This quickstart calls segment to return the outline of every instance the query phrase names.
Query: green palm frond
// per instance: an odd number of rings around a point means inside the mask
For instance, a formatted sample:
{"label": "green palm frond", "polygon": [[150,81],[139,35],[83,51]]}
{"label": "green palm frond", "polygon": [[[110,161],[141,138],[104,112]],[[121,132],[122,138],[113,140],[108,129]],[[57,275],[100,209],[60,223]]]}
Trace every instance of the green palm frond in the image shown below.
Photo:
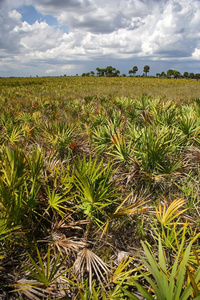
{"label": "green palm frond", "polygon": [[142,167],[144,171],[148,173],[150,170],[152,174],[155,170],[157,173],[161,165],[164,170],[168,168],[169,170],[169,158],[168,160],[169,155],[175,154],[179,152],[181,141],[181,137],[180,139],[176,132],[178,130],[167,126],[160,127],[159,130],[156,126],[152,125],[144,128],[141,130],[139,138],[135,142],[134,151],[138,161],[140,162]]}
{"label": "green palm frond", "polygon": [[131,141],[127,142],[125,140],[124,136],[118,132],[111,136],[112,144],[109,150],[111,150],[107,153],[112,156],[116,162],[121,162],[129,164],[133,163],[133,159],[132,154],[133,154],[132,143]]}
{"label": "green palm frond", "polygon": [[[174,261],[172,268],[168,271],[168,264],[166,260],[166,256],[161,243],[161,239],[159,237],[158,254],[158,263],[153,254],[144,242],[142,242],[143,249],[146,255],[146,259],[142,258],[142,262],[152,276],[152,277],[142,272],[143,277],[147,280],[151,289],[157,300],[188,300],[194,289],[192,282],[188,282],[186,279],[186,269],[188,262],[191,250],[192,245],[195,240],[191,241],[184,251],[184,238],[182,241],[180,248]],[[139,283],[135,280],[134,283],[138,290],[145,298],[149,300],[153,300],[154,298],[150,292]],[[200,281],[200,268],[198,268],[195,275],[193,279],[196,285]],[[139,299],[134,294],[132,299]],[[198,299],[198,296],[193,299]],[[194,238],[197,239],[199,235]]]}
{"label": "green palm frond", "polygon": [[16,126],[8,127],[6,131],[5,141],[6,143],[10,143],[11,145],[15,145],[16,143],[20,141],[20,140],[24,135],[24,128],[20,125],[18,126],[14,125]]}
{"label": "green palm frond", "polygon": [[[14,285],[17,290],[13,290],[22,292],[25,296],[29,297],[32,295],[33,299],[37,299],[37,296],[41,296],[42,292],[44,299],[48,299],[49,295],[53,297],[57,296],[57,298],[63,297],[63,292],[69,289],[69,285],[75,285],[72,281],[65,276],[70,270],[69,268],[65,267],[65,263],[67,256],[66,256],[60,261],[61,252],[55,257],[51,258],[51,253],[50,248],[48,248],[45,262],[42,258],[40,253],[37,248],[37,262],[29,253],[28,256],[30,260],[30,264],[23,264],[28,273],[29,280],[23,278],[19,280],[17,284]],[[59,289],[56,288],[59,287]]]}
{"label": "green palm frond", "polygon": [[156,213],[156,217],[158,221],[159,221],[161,225],[166,226],[173,222],[175,218],[176,219],[177,218],[187,210],[187,208],[180,210],[184,205],[185,204],[185,200],[181,198],[180,199],[176,199],[167,206],[167,201],[165,201],[163,205],[159,204],[158,208],[156,207],[155,206]]}
{"label": "green palm frond", "polygon": [[111,206],[117,201],[116,197],[117,195],[116,191],[116,187],[114,187],[112,179],[113,175],[116,170],[112,171],[112,167],[108,162],[105,166],[102,159],[98,164],[96,157],[94,161],[90,155],[88,162],[84,156],[82,162],[79,157],[77,162],[75,160],[75,166],[76,168],[73,175],[73,182],[78,192],[78,196],[76,198],[78,202],[81,206],[85,213],[89,218],[94,219],[96,223],[101,223],[100,216],[105,216],[109,206]]}
{"label": "green palm frond", "polygon": [[11,223],[10,218],[8,218],[4,213],[4,216],[1,212],[0,219],[0,241],[4,240],[10,236],[13,232],[15,232],[20,229],[20,226],[15,226],[15,225]]}
{"label": "green palm frond", "polygon": [[47,145],[51,145],[52,149],[55,149],[62,159],[71,151],[69,145],[73,140],[73,134],[74,130],[75,130],[73,126],[64,122],[56,122],[54,123],[45,123],[42,128],[38,128],[38,134],[44,141]]}
{"label": "green palm frond", "polygon": [[94,146],[95,151],[100,154],[102,153],[111,146],[111,142],[112,132],[109,126],[107,125],[101,125],[91,131],[91,135],[92,143]]}
{"label": "green palm frond", "polygon": [[47,192],[48,206],[46,210],[48,211],[50,208],[54,210],[55,211],[57,211],[60,216],[63,217],[65,216],[65,211],[68,210],[72,212],[74,211],[70,209],[65,205],[66,201],[73,199],[74,196],[73,195],[71,196],[66,197],[66,196],[69,192],[71,188],[70,188],[66,191],[65,191],[63,195],[59,195],[56,191],[55,189],[50,190],[49,186],[47,186],[46,191]]}

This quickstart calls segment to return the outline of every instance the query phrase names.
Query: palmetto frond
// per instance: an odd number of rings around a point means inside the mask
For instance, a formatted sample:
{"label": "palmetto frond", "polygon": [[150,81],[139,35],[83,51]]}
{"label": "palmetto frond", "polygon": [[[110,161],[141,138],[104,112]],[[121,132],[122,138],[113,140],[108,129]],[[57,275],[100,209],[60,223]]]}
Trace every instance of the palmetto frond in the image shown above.
{"label": "palmetto frond", "polygon": [[[161,239],[159,239],[158,252],[158,258],[159,262],[156,261],[154,255],[143,241],[142,244],[147,259],[141,258],[144,265],[153,277],[154,281],[150,276],[142,272],[143,277],[147,280],[152,291],[158,300],[188,300],[194,289],[193,281],[189,282],[185,279],[186,271],[186,267],[188,263],[189,258],[192,245],[194,240],[189,243],[189,244],[184,251],[184,239],[183,239],[176,257],[174,261],[173,265],[170,271],[168,270],[166,258],[164,250],[162,246]],[[151,293],[135,280],[135,285],[139,291],[145,298],[149,300],[153,300],[154,298]],[[192,280],[197,284],[200,279],[200,268],[198,268]],[[132,294],[132,298],[129,299],[140,299]],[[198,296],[193,299],[199,300],[199,296]],[[127,294],[125,289],[122,290]],[[194,238],[197,239],[198,235]]]}
{"label": "palmetto frond", "polygon": [[20,125],[18,126],[12,126],[7,128],[6,130],[5,141],[6,143],[10,143],[11,145],[15,145],[16,143],[20,141],[20,140],[24,135],[24,128]]}
{"label": "palmetto frond", "polygon": [[52,209],[58,213],[61,217],[64,217],[65,215],[65,211],[67,210],[72,212],[74,211],[70,209],[65,205],[63,204],[67,203],[65,202],[73,198],[73,194],[71,197],[71,195],[66,197],[70,190],[70,188],[66,191],[65,192],[62,196],[55,192],[57,191],[54,189],[50,190],[49,186],[47,186],[46,190],[47,192],[48,206],[46,210],[47,212],[50,208]]}
{"label": "palmetto frond", "polygon": [[111,150],[107,153],[112,156],[116,162],[121,162],[129,164],[133,163],[133,156],[132,158],[133,150],[132,143],[131,141],[127,142],[122,134],[117,131],[111,138],[112,142],[112,146],[108,149]]}
{"label": "palmetto frond", "polygon": [[107,125],[101,125],[96,128],[93,129],[91,135],[92,142],[94,146],[96,152],[100,154],[104,152],[104,151],[110,147],[111,143],[112,132],[110,127]]}
{"label": "palmetto frond", "polygon": [[179,151],[182,139],[177,135],[177,129],[174,129],[167,126],[162,127],[158,129],[156,126],[153,125],[143,128],[140,133],[140,137],[135,141],[135,145],[134,150],[137,160],[141,163],[141,166],[145,172],[149,173],[149,172],[153,173],[159,169],[163,168],[163,170],[170,169],[168,165],[169,165],[169,161],[168,157]]}
{"label": "palmetto frond", "polygon": [[92,281],[93,273],[103,287],[107,282],[106,276],[109,272],[109,270],[106,264],[93,252],[87,248],[84,248],[83,250],[78,253],[78,256],[74,264],[74,268],[75,274],[76,274],[82,279],[83,279],[85,271],[89,272],[88,273],[89,278],[89,282],[90,292],[92,289]]}
{"label": "palmetto frond", "polygon": [[156,212],[155,216],[156,220],[154,221],[155,225],[155,226],[151,225],[155,233],[155,237],[161,237],[162,241],[165,246],[170,248],[174,250],[174,251],[178,251],[180,244],[182,240],[185,236],[189,234],[189,229],[187,221],[186,223],[180,222],[180,217],[185,215],[183,215],[187,209],[181,209],[184,205],[186,200],[182,199],[176,199],[171,203],[167,206],[166,202],[167,204],[166,198],[165,201],[163,205],[159,204],[158,207],[155,207]]}
{"label": "palmetto frond", "polygon": [[64,266],[66,258],[65,256],[60,262],[60,257],[61,253],[58,254],[56,258],[55,257],[51,258],[50,248],[48,248],[46,256],[46,261],[43,260],[40,253],[37,248],[37,262],[33,257],[28,254],[31,263],[27,264],[23,263],[23,264],[27,271],[27,276],[31,279],[27,280],[23,278],[16,283],[15,287],[17,291],[21,291],[25,296],[30,297],[34,297],[31,299],[37,299],[37,296],[41,296],[42,292],[44,299],[48,299],[49,296],[54,299],[58,299],[66,295],[64,292],[67,289],[69,289],[69,285],[73,285],[74,283],[64,276],[70,270]]}
{"label": "palmetto frond", "polygon": [[159,208],[155,207],[156,213],[156,217],[159,222],[164,226],[166,226],[170,224],[171,223],[187,210],[187,208],[180,210],[184,205],[185,204],[185,200],[183,199],[175,199],[174,201],[167,206],[167,201],[165,201],[162,207],[161,202],[158,207]]}
{"label": "palmetto frond", "polygon": [[84,156],[82,162],[79,157],[75,164],[76,168],[73,175],[73,182],[77,188],[78,192],[77,200],[83,209],[85,214],[96,221],[97,223],[101,223],[101,220],[96,216],[101,215],[106,215],[106,211],[109,206],[113,205],[114,202],[116,202],[116,187],[113,186],[112,177],[115,171],[112,170],[112,166],[110,164],[104,165],[103,160],[98,163],[96,157],[93,161],[90,155],[88,162]]}
{"label": "palmetto frond", "polygon": [[66,238],[67,237],[63,234],[56,234],[55,231],[52,235],[53,241],[54,239],[54,244],[58,249],[60,252],[62,248],[66,254],[68,254],[70,250],[71,251],[79,252],[80,250],[81,249],[87,246],[87,245],[84,241],[78,240],[74,237],[70,237]]}
{"label": "palmetto frond", "polygon": [[115,211],[112,215],[115,218],[127,215],[136,214],[141,212],[145,212],[149,207],[144,205],[150,202],[150,200],[141,200],[140,198],[136,199],[127,205],[124,204],[131,198],[132,194],[132,193],[128,195],[117,208]]}
{"label": "palmetto frond", "polygon": [[51,295],[52,296],[54,295],[52,291],[45,290],[41,287],[38,286],[38,282],[35,280],[30,280],[23,278],[17,281],[15,286],[15,290],[12,291],[15,292],[19,292],[19,293],[24,295],[28,299],[32,300],[49,299],[47,298]]}
{"label": "palmetto frond", "polygon": [[[11,224],[10,220],[6,214],[1,212],[0,217],[0,241],[1,241],[5,239],[14,232],[15,232],[20,229],[20,226],[16,226],[13,224]],[[1,209],[2,211],[2,208]]]}
{"label": "palmetto frond", "polygon": [[43,128],[39,128],[38,131],[39,136],[41,136],[48,145],[50,144],[52,148],[56,150],[62,159],[64,159],[65,155],[67,155],[71,150],[69,146],[69,144],[73,141],[73,137],[74,127],[69,124],[62,122],[57,122],[53,123],[44,123]]}

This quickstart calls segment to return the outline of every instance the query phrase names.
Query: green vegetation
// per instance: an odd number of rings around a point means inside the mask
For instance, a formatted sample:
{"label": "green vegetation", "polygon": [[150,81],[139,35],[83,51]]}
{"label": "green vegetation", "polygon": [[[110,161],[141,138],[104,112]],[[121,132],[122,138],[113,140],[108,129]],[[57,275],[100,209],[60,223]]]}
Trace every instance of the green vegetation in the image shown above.
{"label": "green vegetation", "polygon": [[[197,74],[192,73],[184,72],[183,76],[179,71],[171,69],[169,69],[166,74],[163,70],[161,73],[156,73],[156,76],[160,78],[182,78],[195,79],[198,81],[200,78],[200,73],[195,73]],[[117,69],[111,66],[107,66],[106,68],[101,68],[97,67],[96,70],[97,71],[96,75],[99,77],[119,77],[120,75],[120,70],[115,70]],[[147,77],[150,70],[150,66],[149,65],[145,65],[143,69],[143,75],[137,75],[137,77],[141,77],[145,76]],[[132,74],[134,76],[137,72],[139,67],[135,66],[130,70],[129,69],[128,73],[131,78]],[[90,72],[84,73],[83,72],[82,77],[90,77],[90,76],[94,77],[96,72],[92,71]],[[126,74],[122,74],[121,77],[126,77]]]}
{"label": "green vegetation", "polygon": [[[0,279],[0,298],[5,299],[133,299],[180,299],[185,300],[200,299],[200,191],[199,187],[200,173],[200,81],[189,79],[187,73],[182,80],[162,78],[117,77],[115,68],[108,67],[106,76],[63,77],[55,78],[26,78],[0,79]],[[136,66],[129,73],[134,75],[137,71]],[[144,72],[150,72],[147,67]]]}
{"label": "green vegetation", "polygon": [[132,73],[133,75],[136,74],[137,70],[138,72],[138,68],[139,67],[135,66],[130,70],[129,71],[130,77]]}

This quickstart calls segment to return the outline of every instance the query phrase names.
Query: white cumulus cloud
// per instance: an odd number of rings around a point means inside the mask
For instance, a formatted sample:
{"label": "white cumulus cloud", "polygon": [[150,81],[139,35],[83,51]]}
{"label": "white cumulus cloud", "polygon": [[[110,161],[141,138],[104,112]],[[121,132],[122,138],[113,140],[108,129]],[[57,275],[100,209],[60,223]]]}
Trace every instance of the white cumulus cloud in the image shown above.
{"label": "white cumulus cloud", "polygon": [[[70,65],[66,70],[76,73],[76,68],[87,71],[87,64],[94,62],[110,65],[111,61],[119,62],[123,66],[122,59],[128,66],[128,61],[151,63],[157,61],[178,61],[182,60],[185,68],[188,59],[188,68],[198,68],[200,41],[200,20],[199,16],[200,10],[200,0],[191,0],[188,6],[188,0],[100,0],[18,0],[0,0],[0,23],[1,28],[0,45],[1,69],[5,72],[12,69],[14,64],[20,68],[31,72],[31,68],[40,68],[41,74],[45,74],[62,71],[62,65]],[[58,26],[52,25],[46,21],[37,20],[31,24],[27,20],[22,22],[22,16],[19,12],[20,5],[32,5],[40,13],[44,15],[52,15],[58,21]],[[62,30],[64,26],[70,29],[67,33]]]}

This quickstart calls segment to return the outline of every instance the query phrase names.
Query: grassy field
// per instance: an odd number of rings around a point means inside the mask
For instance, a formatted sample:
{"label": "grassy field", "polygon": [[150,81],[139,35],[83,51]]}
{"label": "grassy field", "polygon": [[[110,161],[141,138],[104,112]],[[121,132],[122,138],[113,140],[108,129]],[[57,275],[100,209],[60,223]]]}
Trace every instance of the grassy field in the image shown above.
{"label": "grassy field", "polygon": [[[48,99],[54,100],[58,97],[67,97],[67,99],[81,99],[86,96],[107,97],[128,97],[135,99],[139,97],[143,94],[147,94],[151,96],[176,100],[189,100],[199,98],[199,81],[186,79],[177,79],[145,78],[146,77],[138,78],[129,77],[123,78],[120,77],[116,78],[92,77],[87,78],[81,77],[50,77],[48,78],[12,78],[14,79],[4,78],[0,79],[0,84],[2,97],[9,97],[10,93],[18,94],[16,96],[20,95],[26,98],[26,100],[35,100],[34,97],[47,96]],[[27,98],[27,92],[31,94],[28,99]]]}
{"label": "grassy field", "polygon": [[0,298],[5,299],[145,299],[173,300],[200,299],[200,208],[199,172],[200,156],[200,81],[180,79],[134,78],[62,77],[50,78],[0,78],[0,283]]}

